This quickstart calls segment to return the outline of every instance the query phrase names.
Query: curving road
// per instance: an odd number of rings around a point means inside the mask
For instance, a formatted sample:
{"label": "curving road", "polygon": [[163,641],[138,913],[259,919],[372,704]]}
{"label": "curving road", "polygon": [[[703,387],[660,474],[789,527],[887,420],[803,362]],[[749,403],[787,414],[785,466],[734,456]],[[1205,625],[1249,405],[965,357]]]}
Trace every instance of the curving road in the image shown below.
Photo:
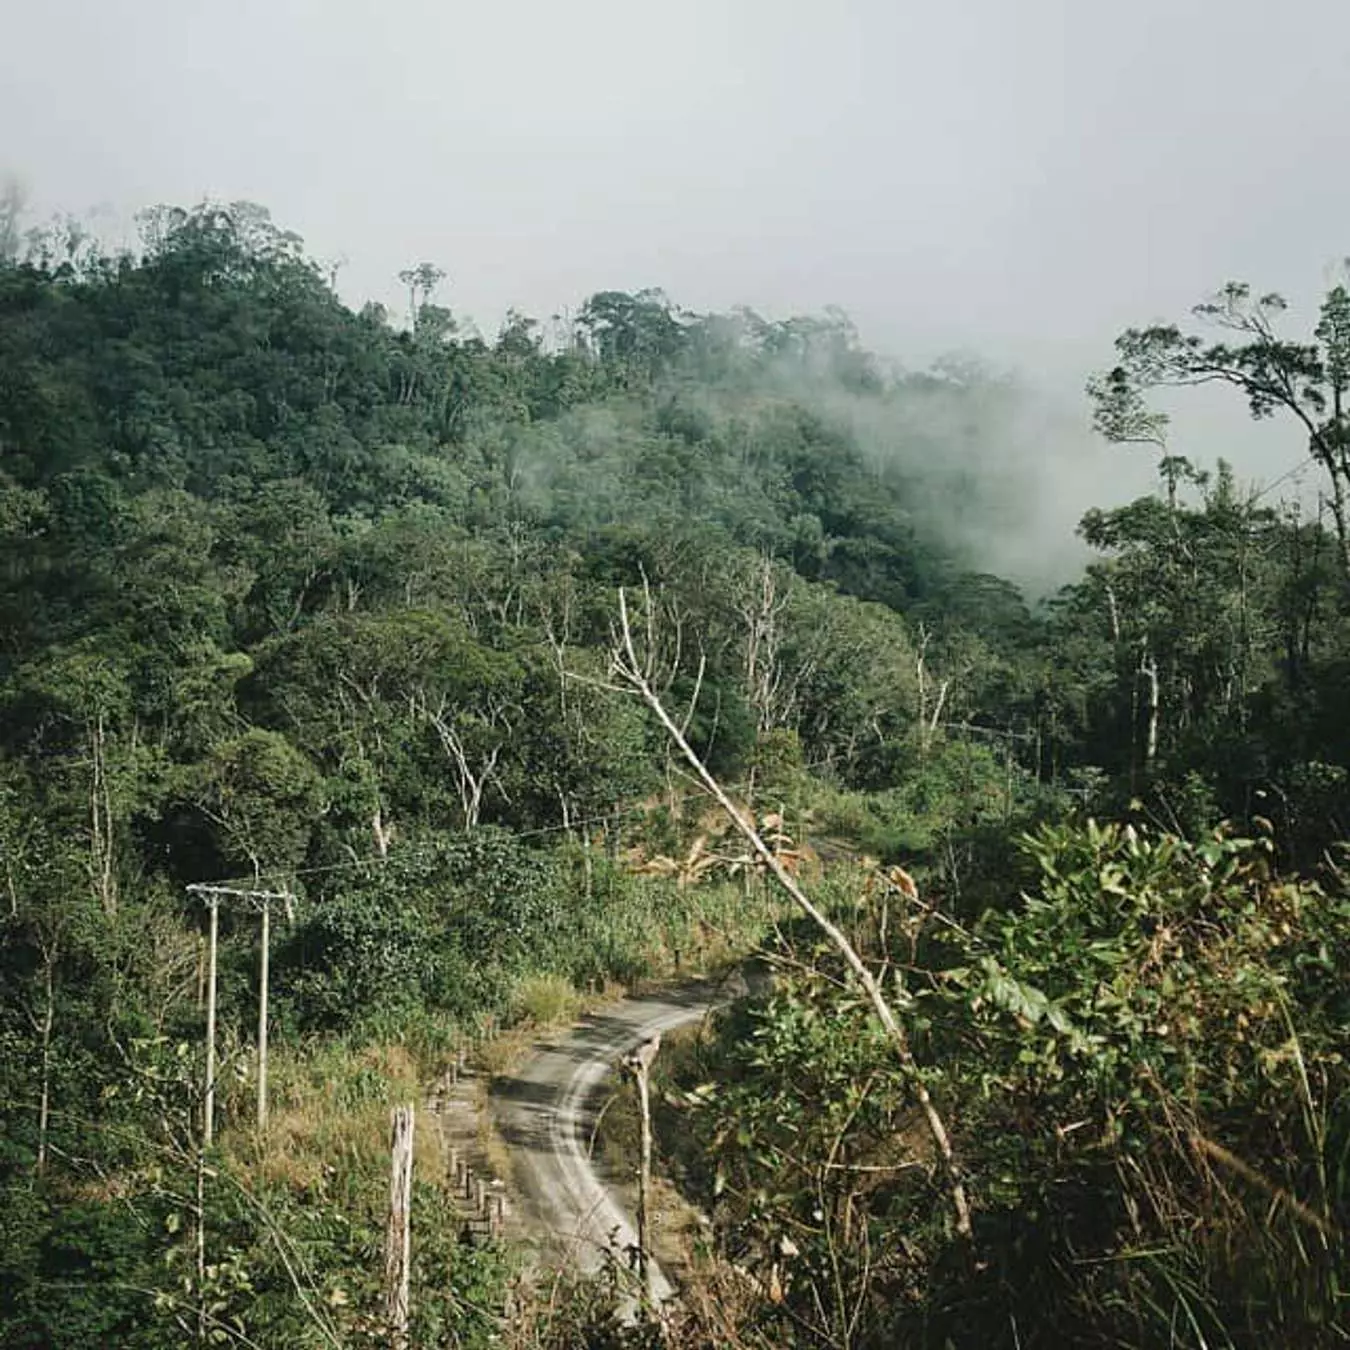
{"label": "curving road", "polygon": [[[540,1047],[513,1075],[494,1082],[490,1100],[495,1127],[510,1151],[517,1186],[533,1223],[541,1229],[566,1263],[587,1273],[599,1270],[612,1250],[622,1262],[636,1247],[635,1224],[592,1166],[589,1147],[603,1085],[626,1052],[655,1034],[700,1019],[712,1008],[745,990],[742,980],[737,988],[705,981],[651,995],[626,999],[590,1015],[556,1044]],[[669,1280],[652,1262],[652,1296],[659,1305],[674,1294]]]}

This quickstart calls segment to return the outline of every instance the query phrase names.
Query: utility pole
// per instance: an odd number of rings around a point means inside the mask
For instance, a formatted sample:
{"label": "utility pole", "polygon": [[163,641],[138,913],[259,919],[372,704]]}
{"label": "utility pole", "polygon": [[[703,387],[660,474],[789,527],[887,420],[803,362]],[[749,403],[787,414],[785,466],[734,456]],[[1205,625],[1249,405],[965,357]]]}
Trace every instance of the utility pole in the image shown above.
{"label": "utility pole", "polygon": [[188,894],[204,896],[209,912],[207,993],[206,1061],[202,1132],[203,1146],[208,1148],[213,1141],[216,1067],[217,958],[218,950],[219,906],[222,898],[238,899],[260,910],[262,918],[259,1001],[257,1122],[260,1129],[265,1125],[267,1113],[268,1012],[270,967],[270,904],[277,900],[284,902],[289,913],[295,897],[289,892],[251,889],[211,883],[194,883],[186,887]]}
{"label": "utility pole", "polygon": [[260,1132],[265,1128],[267,1120],[268,1023],[270,964],[270,898],[265,896],[261,901],[261,938],[257,1042],[258,1052],[257,1096],[257,1127]]}
{"label": "utility pole", "polygon": [[219,894],[208,891],[209,921],[207,991],[206,1058],[202,1132],[203,1148],[209,1148],[213,1142],[214,1118],[217,987],[217,967],[219,912]]}

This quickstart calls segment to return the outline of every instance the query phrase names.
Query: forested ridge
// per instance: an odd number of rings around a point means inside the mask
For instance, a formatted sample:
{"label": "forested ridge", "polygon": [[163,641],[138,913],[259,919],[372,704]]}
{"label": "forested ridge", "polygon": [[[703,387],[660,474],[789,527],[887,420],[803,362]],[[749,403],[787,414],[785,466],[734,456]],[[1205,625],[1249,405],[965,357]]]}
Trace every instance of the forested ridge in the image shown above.
{"label": "forested ridge", "polygon": [[[657,291],[594,294],[564,326],[513,314],[491,340],[459,321],[438,267],[407,270],[408,314],[344,305],[330,276],[256,206],[149,211],[137,252],[108,253],[70,224],[38,232],[0,258],[0,924],[0,1343],[17,1347],[388,1344],[380,1297],[389,1103],[413,1099],[472,1033],[547,1020],[579,995],[768,953],[780,970],[772,995],[737,1007],[664,1072],[660,1127],[669,1174],[709,1214],[704,1299],[691,1298],[676,1343],[695,1345],[1336,1345],[1350,1340],[1344,1276],[1350,1204],[1349,903],[1340,870],[1350,788],[1346,515],[1349,300],[1333,289],[1311,343],[1278,337],[1279,304],[1233,287],[1199,315],[1226,330],[1217,344],[1164,328],[1130,332],[1093,392],[1103,433],[1159,452],[1158,494],[1089,512],[1080,528],[1095,560],[1046,600],[980,570],[955,519],[1001,510],[1000,429],[1028,394],[974,364],[901,370],[865,352],[845,315],[691,314]],[[616,1327],[602,1289],[528,1302],[509,1246],[462,1246],[453,1201],[430,1158],[416,1179],[412,1345],[639,1345],[655,1331]],[[915,1065],[898,1062],[835,955],[788,914],[613,662],[622,587],[653,688],[706,764],[854,943],[907,1026]],[[1236,386],[1258,416],[1283,415],[1325,478],[1326,511],[1246,491],[1227,468],[1174,455],[1148,391],[1214,379]],[[293,896],[272,911],[269,1120],[255,1121],[259,913],[221,904],[216,1137],[203,1146],[205,881]],[[953,1223],[948,1180],[914,1122],[919,1079],[946,1120],[974,1218],[969,1239]]]}

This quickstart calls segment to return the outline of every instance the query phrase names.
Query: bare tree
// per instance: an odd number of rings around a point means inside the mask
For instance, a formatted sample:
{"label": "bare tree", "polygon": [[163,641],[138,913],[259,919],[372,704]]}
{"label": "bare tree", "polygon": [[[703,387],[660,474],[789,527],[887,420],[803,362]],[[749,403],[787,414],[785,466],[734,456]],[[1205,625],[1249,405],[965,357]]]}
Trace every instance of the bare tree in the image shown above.
{"label": "bare tree", "polygon": [[477,720],[494,734],[486,742],[475,745],[473,737],[468,737],[448,699],[443,696],[434,708],[428,703],[423,692],[419,691],[414,700],[415,707],[434,729],[450,762],[463,811],[465,829],[478,827],[485,791],[492,786],[503,799],[508,799],[506,790],[497,771],[498,762],[512,732],[508,706],[505,701],[492,698],[477,714]]}
{"label": "bare tree", "polygon": [[45,1173],[48,1161],[52,1087],[52,1048],[56,1002],[56,973],[61,957],[63,923],[58,919],[50,925],[39,923],[35,937],[40,956],[43,993],[41,1013],[28,1010],[29,1019],[40,1038],[40,1095],[38,1121],[38,1143],[34,1170],[40,1176]]}
{"label": "bare tree", "polygon": [[930,749],[943,715],[951,685],[950,678],[933,679],[927,663],[928,650],[932,639],[932,632],[921,622],[918,628],[918,643],[915,655],[917,685],[918,689],[918,717],[921,747],[925,753]]}
{"label": "bare tree", "polygon": [[99,709],[89,729],[91,777],[90,782],[90,873],[92,885],[106,915],[113,916],[117,908],[117,892],[115,862],[115,822],[111,798],[107,761],[107,738],[103,711]]}
{"label": "bare tree", "polygon": [[736,610],[744,626],[744,672],[748,697],[757,714],[758,730],[761,736],[779,724],[783,714],[782,703],[784,673],[781,658],[783,635],[783,614],[789,597],[779,592],[772,558],[764,557],[759,560],[750,582],[736,599]]}

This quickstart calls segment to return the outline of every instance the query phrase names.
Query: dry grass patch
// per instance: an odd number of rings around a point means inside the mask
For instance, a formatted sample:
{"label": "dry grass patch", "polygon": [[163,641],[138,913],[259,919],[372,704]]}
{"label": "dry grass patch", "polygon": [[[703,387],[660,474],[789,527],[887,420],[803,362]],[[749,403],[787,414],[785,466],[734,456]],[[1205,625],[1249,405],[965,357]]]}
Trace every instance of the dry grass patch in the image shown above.
{"label": "dry grass patch", "polygon": [[512,1004],[516,1020],[529,1027],[540,1028],[568,1024],[575,1020],[583,1004],[583,998],[568,979],[556,974],[528,975],[518,982],[513,993]]}
{"label": "dry grass patch", "polygon": [[[222,1146],[262,1181],[302,1189],[318,1188],[336,1171],[361,1173],[383,1167],[389,1151],[390,1109],[398,1104],[420,1104],[422,1093],[417,1065],[405,1046],[385,1043],[350,1051],[339,1045],[322,1047],[306,1055],[291,1053],[277,1056],[272,1067],[273,1095],[269,1122],[262,1135],[241,1123],[223,1134]],[[417,1130],[415,1164],[426,1175],[439,1175],[443,1165],[437,1130],[426,1128]]]}

